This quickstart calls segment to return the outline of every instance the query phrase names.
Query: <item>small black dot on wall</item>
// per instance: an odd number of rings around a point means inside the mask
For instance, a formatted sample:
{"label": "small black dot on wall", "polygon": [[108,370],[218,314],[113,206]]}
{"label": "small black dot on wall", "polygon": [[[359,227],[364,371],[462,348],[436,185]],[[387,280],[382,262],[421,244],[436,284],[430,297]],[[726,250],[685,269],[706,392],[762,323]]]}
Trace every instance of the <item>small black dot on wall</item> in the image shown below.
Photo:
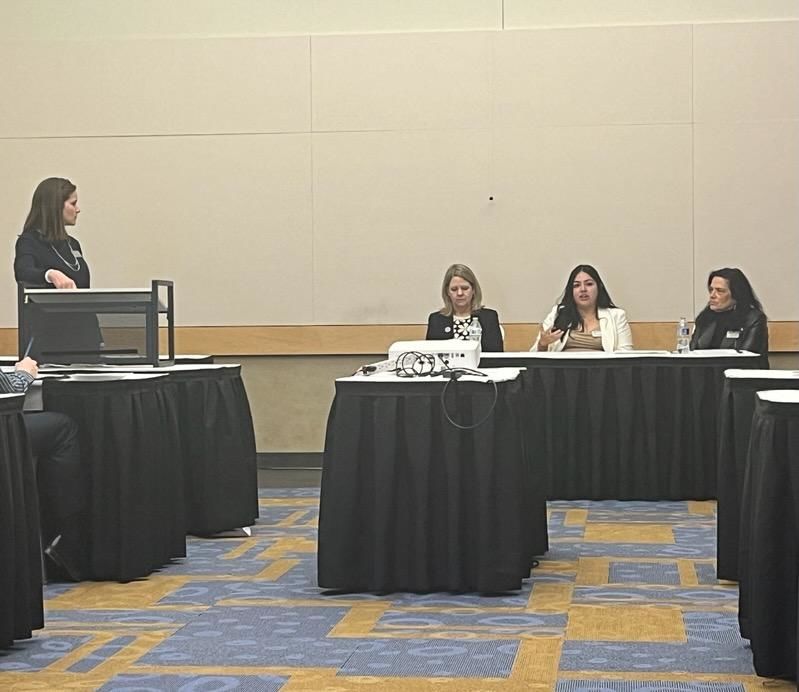
{"label": "small black dot on wall", "polygon": [[493,201],[494,199],[494,197],[493,196],[489,196],[489,201]]}

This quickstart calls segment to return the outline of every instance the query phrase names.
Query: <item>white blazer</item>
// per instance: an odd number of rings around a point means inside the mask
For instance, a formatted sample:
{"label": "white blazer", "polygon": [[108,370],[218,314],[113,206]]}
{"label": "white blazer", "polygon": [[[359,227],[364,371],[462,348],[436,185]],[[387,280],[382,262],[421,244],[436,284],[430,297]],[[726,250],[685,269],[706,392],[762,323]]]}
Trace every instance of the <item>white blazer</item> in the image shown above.
{"label": "white blazer", "polygon": [[[624,310],[619,308],[599,308],[597,312],[600,326],[602,346],[604,351],[608,352],[633,350],[633,346],[631,330]],[[557,304],[552,309],[541,325],[541,331],[546,331],[553,326],[557,312]],[[568,329],[562,338],[550,344],[547,350],[551,352],[563,351],[569,333]],[[540,337],[540,332],[530,351],[536,351]]]}

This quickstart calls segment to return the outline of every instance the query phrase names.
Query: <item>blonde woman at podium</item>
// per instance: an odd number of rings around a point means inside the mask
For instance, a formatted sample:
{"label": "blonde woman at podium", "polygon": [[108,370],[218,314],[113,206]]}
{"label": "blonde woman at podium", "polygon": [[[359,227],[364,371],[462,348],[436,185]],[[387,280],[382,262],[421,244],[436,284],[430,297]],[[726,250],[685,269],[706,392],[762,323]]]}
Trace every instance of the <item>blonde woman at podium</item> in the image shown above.
{"label": "blonde woman at podium", "polygon": [[559,303],[554,306],[541,325],[541,330],[531,350],[544,351],[604,351],[608,352],[629,350],[633,348],[632,336],[625,311],[615,306],[597,270],[592,265],[579,265],[571,271]]}
{"label": "blonde woman at podium", "polygon": [[[73,289],[90,287],[90,271],[78,240],[67,233],[67,227],[75,226],[80,211],[75,184],[66,179],[53,177],[42,181],[34,191],[31,206],[15,248],[14,271],[16,281],[25,288]],[[30,355],[40,362],[97,362],[99,355],[100,334],[95,314],[73,313],[71,315],[35,316],[31,325],[34,342]]]}
{"label": "blonde woman at podium", "polygon": [[441,290],[443,306],[440,310],[429,315],[426,336],[426,340],[440,340],[457,338],[465,340],[469,339],[470,327],[474,334],[474,327],[479,326],[481,330],[481,348],[483,352],[496,352],[504,350],[503,338],[497,311],[483,306],[481,287],[474,273],[468,266],[461,264],[452,264],[445,273]]}

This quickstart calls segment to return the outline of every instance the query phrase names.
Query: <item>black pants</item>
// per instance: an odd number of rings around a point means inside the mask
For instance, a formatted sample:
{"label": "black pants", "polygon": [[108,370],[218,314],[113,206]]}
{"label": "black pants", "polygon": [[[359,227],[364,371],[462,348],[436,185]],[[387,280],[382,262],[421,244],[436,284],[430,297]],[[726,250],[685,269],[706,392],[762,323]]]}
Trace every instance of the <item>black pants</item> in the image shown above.
{"label": "black pants", "polygon": [[81,461],[77,426],[71,418],[61,413],[49,412],[26,412],[23,416],[33,455],[37,458],[36,473],[40,504],[40,515],[43,545],[48,545],[58,534],[62,537],[59,543],[59,551],[70,559],[71,563],[84,571],[87,560],[87,544],[88,475]]}

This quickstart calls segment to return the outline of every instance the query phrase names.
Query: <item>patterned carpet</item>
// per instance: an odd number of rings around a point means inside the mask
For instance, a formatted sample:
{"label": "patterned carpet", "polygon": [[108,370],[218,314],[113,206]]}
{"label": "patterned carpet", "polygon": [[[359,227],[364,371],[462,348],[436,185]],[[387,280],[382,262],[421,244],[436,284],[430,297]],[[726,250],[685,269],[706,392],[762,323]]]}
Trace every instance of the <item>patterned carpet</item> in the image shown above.
{"label": "patterned carpet", "polygon": [[457,692],[543,690],[562,692],[737,692],[796,689],[792,684],[761,679],[753,674],[750,651],[737,633],[737,587],[715,581],[715,533],[714,502],[550,502],[551,550],[520,593],[489,597],[476,595],[324,595],[315,585],[315,546],[319,489],[261,490],[261,517],[251,537],[189,541],[188,557],[143,580],[127,584],[104,583],[60,584],[46,586],[47,626],[32,639],[0,654],[0,690],[209,691],[229,690],[363,692],[367,690]]}

